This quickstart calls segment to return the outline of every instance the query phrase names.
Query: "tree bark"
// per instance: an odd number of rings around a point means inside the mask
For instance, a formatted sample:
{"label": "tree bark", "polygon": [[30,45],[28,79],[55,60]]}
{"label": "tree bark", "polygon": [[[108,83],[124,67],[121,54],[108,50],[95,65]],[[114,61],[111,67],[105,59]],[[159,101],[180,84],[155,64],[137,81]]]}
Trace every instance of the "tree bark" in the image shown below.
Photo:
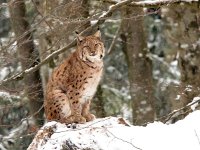
{"label": "tree bark", "polygon": [[125,7],[123,10],[123,18],[122,25],[123,31],[121,35],[124,45],[124,50],[127,60],[129,72],[130,90],[130,92],[132,100],[132,109],[133,123],[136,125],[141,125],[146,122],[153,121],[154,119],[154,111],[155,111],[153,90],[152,71],[152,63],[150,59],[146,56],[147,52],[147,46],[143,28],[143,17],[136,17],[143,14],[142,8],[135,8]]}
{"label": "tree bark", "polygon": [[[193,98],[200,95],[200,67],[200,45],[198,41],[199,41],[200,34],[199,30],[200,24],[200,12],[199,8],[195,7],[184,7],[181,9],[183,9],[185,13],[184,14],[180,20],[180,25],[183,21],[184,22],[184,26],[183,35],[181,37],[179,45],[187,44],[188,46],[187,48],[183,49],[180,48],[179,53],[180,53],[179,60],[179,66],[181,74],[181,85],[182,93],[180,99],[181,102],[182,100],[182,107],[185,106],[193,100]],[[185,40],[187,41],[183,41],[183,39]]]}
{"label": "tree bark", "polygon": [[[38,64],[39,62],[39,55],[37,50],[36,50],[34,45],[32,32],[29,24],[26,17],[26,8],[25,4],[23,0],[12,0],[9,8],[11,19],[12,28],[15,34],[15,35],[17,42],[17,50],[18,58],[21,63],[22,70],[24,70]],[[30,113],[33,117],[36,125],[42,125],[43,123],[43,109],[41,109],[43,104],[43,91],[40,77],[39,70],[38,70],[34,72],[25,76],[24,77],[24,86],[27,96],[29,100]]]}
{"label": "tree bark", "polygon": [[103,92],[102,85],[100,84],[97,89],[97,91],[94,98],[93,97],[92,104],[92,109],[94,109],[96,117],[99,118],[107,117],[106,116],[106,112],[104,108],[105,103],[103,97]]}
{"label": "tree bark", "polygon": [[[192,102],[193,98],[199,96],[200,90],[200,47],[199,40],[200,34],[199,30],[200,22],[200,9],[195,5],[188,6],[180,5],[178,6],[168,7],[166,13],[167,14],[163,13],[163,17],[167,18],[165,24],[170,24],[172,25],[177,24],[177,26],[173,26],[173,28],[169,28],[165,29],[167,34],[166,33],[166,38],[171,47],[171,49],[176,50],[177,54],[178,64],[180,71],[180,83],[179,92],[175,95],[174,99],[171,99],[172,110],[176,110],[186,106]],[[183,118],[192,110],[188,107],[181,112],[181,116],[177,116],[173,121],[176,121]]]}
{"label": "tree bark", "polygon": [[[181,95],[180,99],[181,103],[181,107],[185,106],[192,101],[194,97],[199,96],[200,90],[200,84],[199,86],[200,80],[200,45],[196,45],[198,46],[195,48],[191,45],[190,46],[187,50],[181,52],[180,54],[179,61],[179,65],[181,73],[181,85],[180,87],[182,92]],[[186,57],[187,56],[189,57]]]}

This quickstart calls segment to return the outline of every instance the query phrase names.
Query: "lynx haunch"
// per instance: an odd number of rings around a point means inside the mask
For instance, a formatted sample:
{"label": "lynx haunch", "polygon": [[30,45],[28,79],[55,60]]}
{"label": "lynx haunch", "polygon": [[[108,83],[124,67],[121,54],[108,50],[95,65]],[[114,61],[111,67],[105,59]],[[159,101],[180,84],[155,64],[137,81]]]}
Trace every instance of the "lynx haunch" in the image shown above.
{"label": "lynx haunch", "polygon": [[45,113],[47,120],[55,120],[64,123],[68,124],[73,123],[84,123],[91,120],[95,119],[95,116],[89,112],[91,100],[95,94],[96,90],[101,78],[103,70],[103,58],[105,53],[103,41],[102,43],[101,38],[101,34],[99,30],[93,35],[87,36],[88,37],[83,37],[79,35],[77,37],[77,47],[76,51],[69,56],[63,63],[54,70],[48,82],[45,97],[44,103]]}

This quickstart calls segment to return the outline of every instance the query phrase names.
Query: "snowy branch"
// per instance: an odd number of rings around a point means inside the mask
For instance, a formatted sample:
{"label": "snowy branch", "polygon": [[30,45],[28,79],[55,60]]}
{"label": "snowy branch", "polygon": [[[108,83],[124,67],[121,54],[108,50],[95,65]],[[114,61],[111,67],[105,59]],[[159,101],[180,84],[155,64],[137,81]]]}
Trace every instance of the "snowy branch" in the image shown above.
{"label": "snowy branch", "polygon": [[164,116],[166,117],[165,122],[169,121],[176,113],[181,111],[194,105],[195,104],[200,102],[200,98],[199,100],[195,100],[197,101],[192,102],[185,106],[180,108],[180,109],[175,110],[167,115],[168,116]]}
{"label": "snowy branch", "polygon": [[[98,18],[97,19],[98,21],[93,25],[87,28],[79,34],[82,34],[80,35],[88,33],[92,31],[100,25],[104,23],[108,17],[111,17],[114,12],[120,8],[127,5],[135,6],[140,7],[149,7],[166,5],[178,3],[185,3],[189,4],[194,3],[198,3],[198,0],[172,0],[154,1],[146,1],[134,2],[134,0],[126,0],[119,2],[114,1],[110,0],[105,0],[103,1],[112,3],[113,5],[110,6],[109,9]],[[74,39],[73,41],[66,46],[60,49],[59,49],[48,56],[42,61],[38,64],[34,66],[12,76],[1,81],[0,80],[0,85],[1,85],[14,80],[21,80],[24,76],[33,72],[37,70],[42,66],[47,63],[53,58],[57,56],[70,48],[74,47],[76,44],[76,40]]]}
{"label": "snowy branch", "polygon": [[143,150],[141,148],[137,147],[134,145],[132,145],[134,144],[123,139],[118,137],[111,132],[107,129],[107,132],[113,136],[115,138],[119,140],[129,144],[134,148],[139,150]]}
{"label": "snowy branch", "polygon": [[[168,5],[177,4],[183,3],[186,4],[199,4],[198,0],[148,0],[146,1],[132,2],[128,5],[134,7],[159,7],[165,5],[170,6]],[[105,0],[103,1],[111,4],[115,4],[118,2],[114,0]]]}
{"label": "snowy branch", "polygon": [[[57,56],[65,51],[70,48],[74,47],[76,44],[76,39],[73,40],[73,41],[66,46],[54,52],[48,56],[41,62],[33,67],[32,67],[12,76],[1,81],[0,84],[1,85],[14,80],[21,80],[24,76],[33,72],[37,70],[43,65],[47,63],[53,58]],[[121,7],[130,3],[134,1],[135,0],[127,0],[120,2],[115,4],[115,5],[110,6],[110,7],[107,12],[106,12],[99,17],[97,22],[94,25],[87,28],[83,31],[80,34],[80,35],[85,34],[92,31],[93,30],[105,22],[106,18],[112,16],[113,12]]]}
{"label": "snowy branch", "polygon": [[194,130],[196,136],[199,144],[200,146],[200,140],[196,130]]}
{"label": "snowy branch", "polygon": [[[199,104],[200,103],[200,99],[197,100],[192,102],[185,106],[171,112],[166,115],[159,118],[153,121],[161,121],[165,123],[170,120],[170,119],[174,117],[174,115],[175,115],[179,112],[180,112],[185,109],[186,109],[196,104]],[[144,126],[148,124],[149,122],[145,124],[142,125]]]}

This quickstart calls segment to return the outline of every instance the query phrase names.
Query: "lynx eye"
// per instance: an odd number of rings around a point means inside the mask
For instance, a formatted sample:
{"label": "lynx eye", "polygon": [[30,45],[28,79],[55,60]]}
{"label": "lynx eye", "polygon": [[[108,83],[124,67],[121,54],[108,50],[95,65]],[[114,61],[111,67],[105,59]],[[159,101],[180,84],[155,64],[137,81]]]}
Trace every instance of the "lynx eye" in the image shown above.
{"label": "lynx eye", "polygon": [[96,52],[92,52],[91,51],[90,56],[95,56],[96,54]]}
{"label": "lynx eye", "polygon": [[96,44],[95,47],[95,49],[97,49],[101,48],[101,44]]}
{"label": "lynx eye", "polygon": [[84,48],[83,46],[83,50],[88,50],[89,52],[90,48],[89,46],[85,46]]}

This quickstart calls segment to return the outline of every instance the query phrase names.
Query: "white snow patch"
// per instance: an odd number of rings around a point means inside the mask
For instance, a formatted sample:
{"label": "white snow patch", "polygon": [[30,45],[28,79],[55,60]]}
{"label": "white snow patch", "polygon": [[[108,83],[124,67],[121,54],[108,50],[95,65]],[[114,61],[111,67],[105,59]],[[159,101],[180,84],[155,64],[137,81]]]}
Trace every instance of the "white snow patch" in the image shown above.
{"label": "white snow patch", "polygon": [[182,96],[178,95],[177,96],[175,99],[176,100],[180,100],[180,97]]}
{"label": "white snow patch", "polygon": [[192,103],[195,103],[195,104],[191,105],[191,109],[194,111],[199,104],[197,103],[199,102],[196,103],[195,102],[200,100],[200,97],[194,97],[191,103],[188,104],[188,105]]}
{"label": "white snow patch", "polygon": [[138,54],[139,57],[143,57],[143,54],[141,53]]}
{"label": "white snow patch", "polygon": [[[104,16],[108,13],[105,11],[98,17],[101,18],[106,17]],[[112,9],[113,6],[111,5],[109,8],[109,10]]]}
{"label": "white snow patch", "polygon": [[92,20],[90,21],[91,25],[92,25],[96,24],[98,21],[99,20]]}
{"label": "white snow patch", "polygon": [[181,74],[180,75],[180,71],[178,67],[178,60],[175,60],[170,63],[169,71],[173,74],[179,78]]}
{"label": "white snow patch", "polygon": [[119,124],[118,118],[110,117],[105,118],[101,119],[97,119],[91,122],[84,124],[78,124],[76,129],[72,129],[68,128],[65,124],[54,122],[50,122],[45,125],[39,132],[46,127],[55,125],[56,127],[53,134],[48,138],[44,142],[44,139],[40,137],[39,141],[34,140],[33,143],[39,143],[38,150],[48,150],[56,148],[61,149],[66,142],[75,144],[75,146],[79,148],[76,149],[86,149],[88,148],[96,150],[136,150],[140,149],[145,150],[200,150],[200,144],[199,140],[200,136],[200,112],[199,110],[189,114],[184,120],[180,120],[174,124],[167,125],[160,122],[156,122],[149,124],[145,127],[137,126],[127,126],[123,124]]}
{"label": "white snow patch", "polygon": [[145,100],[141,101],[140,103],[143,105],[147,104],[147,101]]}
{"label": "white snow patch", "polygon": [[185,91],[191,92],[192,90],[192,86],[191,85],[187,85],[185,89]]}
{"label": "white snow patch", "polygon": [[21,97],[19,96],[9,94],[11,93],[0,91],[0,98],[3,98],[3,100],[8,100],[6,101],[12,102],[12,99],[18,99]]}
{"label": "white snow patch", "polygon": [[6,78],[6,77],[9,73],[9,68],[7,67],[2,67],[4,68],[0,69],[0,80],[2,80]]}
{"label": "white snow patch", "polygon": [[131,107],[127,105],[129,104],[124,104],[121,109],[122,111],[122,115],[119,115],[119,117],[123,117],[129,119],[127,120],[132,120],[132,109],[130,108]]}
{"label": "white snow patch", "polygon": [[187,44],[181,44],[181,46],[180,47],[184,49],[188,48],[190,46]]}

